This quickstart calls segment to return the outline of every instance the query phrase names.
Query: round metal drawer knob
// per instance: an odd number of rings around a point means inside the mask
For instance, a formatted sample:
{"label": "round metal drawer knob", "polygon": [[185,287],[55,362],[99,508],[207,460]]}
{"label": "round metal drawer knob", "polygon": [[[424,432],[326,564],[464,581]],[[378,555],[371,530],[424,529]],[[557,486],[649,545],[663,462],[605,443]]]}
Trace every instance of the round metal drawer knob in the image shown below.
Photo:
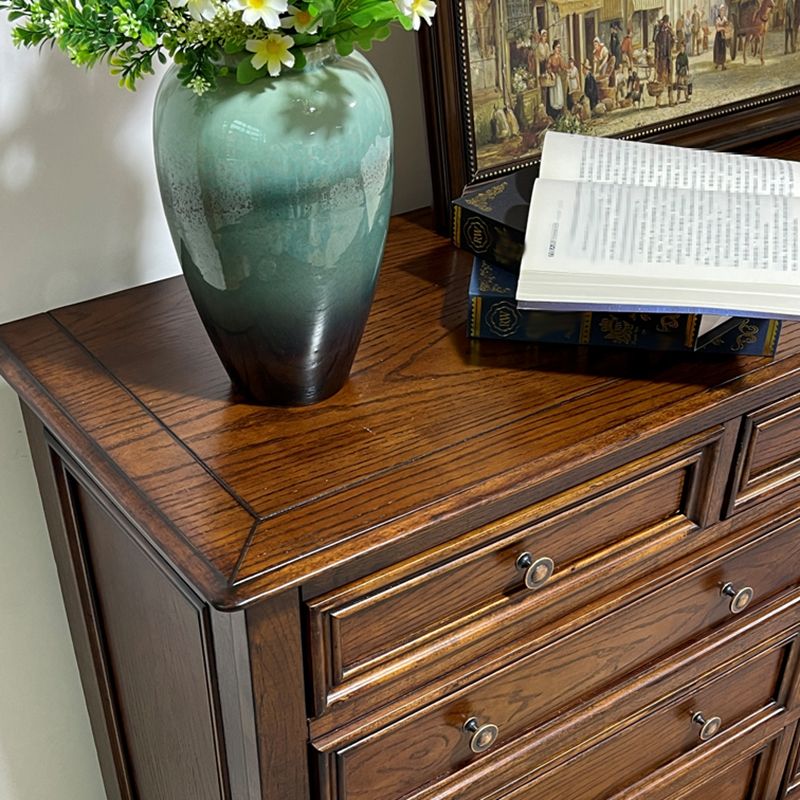
{"label": "round metal drawer knob", "polygon": [[736,614],[740,613],[746,609],[750,604],[754,597],[754,591],[751,587],[747,586],[737,589],[729,582],[724,584],[721,590],[721,595],[732,598],[729,605],[731,613]]}
{"label": "round metal drawer knob", "polygon": [[692,715],[692,720],[695,724],[700,726],[700,732],[699,734],[701,741],[708,741],[720,732],[722,725],[722,721],[720,717],[714,716],[706,719],[700,711]]}
{"label": "round metal drawer knob", "polygon": [[471,749],[474,753],[482,753],[489,749],[496,741],[499,733],[499,729],[495,724],[487,723],[481,726],[476,717],[468,719],[464,726],[464,731],[471,734],[469,745]]}
{"label": "round metal drawer knob", "polygon": [[547,557],[533,558],[530,553],[525,552],[518,557],[516,563],[517,568],[525,571],[525,584],[528,589],[536,589],[541,587],[552,577],[555,567],[553,559]]}

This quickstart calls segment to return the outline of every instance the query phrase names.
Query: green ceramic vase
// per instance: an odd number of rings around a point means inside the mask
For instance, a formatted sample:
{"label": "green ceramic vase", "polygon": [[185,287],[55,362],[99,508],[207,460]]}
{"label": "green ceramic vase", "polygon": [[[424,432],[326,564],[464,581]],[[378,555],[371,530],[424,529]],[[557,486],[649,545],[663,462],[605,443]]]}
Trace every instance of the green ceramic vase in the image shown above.
{"label": "green ceramic vase", "polygon": [[154,140],[157,171],[166,216],[191,294],[216,350],[235,385],[250,398],[269,405],[307,405],[334,394],[347,379],[371,305],[389,221],[393,178],[392,116],[384,87],[371,65],[358,52],[342,59],[328,42],[307,51],[306,68],[242,87],[231,77],[221,78],[218,89],[199,97],[179,83],[174,65],[163,77],[154,108]]}

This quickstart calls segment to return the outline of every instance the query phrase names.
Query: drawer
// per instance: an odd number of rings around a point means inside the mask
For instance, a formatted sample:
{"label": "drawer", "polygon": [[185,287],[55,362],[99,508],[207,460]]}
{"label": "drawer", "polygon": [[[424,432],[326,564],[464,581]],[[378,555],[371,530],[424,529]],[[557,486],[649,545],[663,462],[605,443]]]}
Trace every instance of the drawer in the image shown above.
{"label": "drawer", "polygon": [[[467,539],[488,544],[460,554],[447,547],[422,572],[419,559],[309,601],[311,647],[318,715],[334,702],[381,679],[383,669],[401,657],[431,665],[446,638],[449,666],[456,665],[459,642],[470,645],[463,658],[473,661],[498,648],[498,638],[516,636],[513,625],[539,626],[636,577],[629,570],[608,568],[609,561],[623,554],[644,575],[654,566],[650,562],[687,539],[687,533],[697,529],[709,515],[711,488],[723,428],[717,428],[641,459],[545,503],[472,533]],[[475,634],[470,627],[491,615],[504,617],[504,624]]]}
{"label": "drawer", "polygon": [[800,397],[794,396],[764,407],[745,416],[735,468],[734,480],[727,514],[735,513],[756,503],[773,498],[800,480]]}
{"label": "drawer", "polygon": [[723,771],[719,775],[704,782],[690,792],[675,796],[676,800],[709,800],[714,797],[720,800],[760,800],[760,796],[754,793],[757,789],[756,782],[763,754],[759,754]]}
{"label": "drawer", "polygon": [[[473,759],[462,725],[470,718],[499,727],[498,747],[512,743],[517,737],[666,656],[732,619],[732,599],[721,594],[721,587],[731,582],[736,587],[752,586],[756,597],[753,606],[800,582],[800,522],[796,521],[760,537],[669,584],[564,637],[464,689],[360,741],[344,747],[335,743],[336,766],[340,788],[338,797],[353,800],[402,798],[429,782],[457,771]],[[753,609],[748,609],[736,618],[741,626]],[[325,750],[325,741],[316,744]]]}
{"label": "drawer", "polygon": [[[636,783],[646,784],[649,775],[657,771],[680,770],[680,759],[703,746],[700,726],[692,720],[700,712],[708,726],[720,719],[721,727],[715,737],[717,746],[737,731],[737,726],[750,718],[770,720],[770,711],[775,707],[786,654],[784,648],[778,648],[752,659],[732,672],[677,697],[663,707],[510,794],[504,800],[520,800],[535,797],[539,800],[561,800],[565,797],[576,800],[606,800],[619,795]],[[751,781],[753,776],[738,775],[737,780]]]}

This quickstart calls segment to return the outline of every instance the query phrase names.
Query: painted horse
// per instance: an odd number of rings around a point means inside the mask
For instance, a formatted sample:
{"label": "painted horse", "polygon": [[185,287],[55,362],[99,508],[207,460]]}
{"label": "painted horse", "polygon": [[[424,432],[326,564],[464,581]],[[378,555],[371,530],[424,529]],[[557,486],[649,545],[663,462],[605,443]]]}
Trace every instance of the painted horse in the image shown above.
{"label": "painted horse", "polygon": [[739,23],[736,33],[743,56],[744,63],[747,63],[747,53],[750,48],[753,56],[759,56],[761,64],[764,64],[764,57],[763,53],[770,17],[776,6],[775,0],[752,0],[752,2],[742,2],[739,9]]}

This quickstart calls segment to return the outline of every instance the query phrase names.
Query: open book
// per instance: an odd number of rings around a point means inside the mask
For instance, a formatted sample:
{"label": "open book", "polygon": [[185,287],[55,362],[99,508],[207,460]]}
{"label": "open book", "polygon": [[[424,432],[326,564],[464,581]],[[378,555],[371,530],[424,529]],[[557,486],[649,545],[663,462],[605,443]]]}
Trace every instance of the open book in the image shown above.
{"label": "open book", "polygon": [[704,332],[715,328],[731,316],[800,319],[800,163],[619,140],[549,132],[545,138],[540,175],[534,184],[516,302],[520,309],[700,313]]}

